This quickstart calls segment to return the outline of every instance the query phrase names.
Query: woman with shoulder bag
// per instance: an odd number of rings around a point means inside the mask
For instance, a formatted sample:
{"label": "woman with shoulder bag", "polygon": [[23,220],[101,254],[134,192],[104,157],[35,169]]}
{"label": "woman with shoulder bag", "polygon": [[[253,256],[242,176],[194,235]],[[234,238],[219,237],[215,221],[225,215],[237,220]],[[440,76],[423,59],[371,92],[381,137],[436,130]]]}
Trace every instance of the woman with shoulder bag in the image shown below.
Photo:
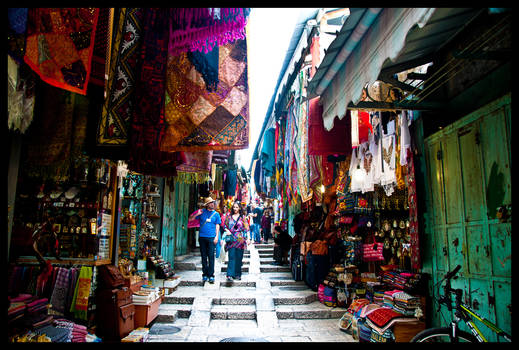
{"label": "woman with shoulder bag", "polygon": [[234,279],[241,280],[241,270],[244,251],[250,242],[249,237],[249,226],[246,219],[242,214],[242,209],[239,202],[235,202],[232,207],[230,215],[226,217],[224,224],[224,232],[225,250],[228,251],[228,257],[227,280],[231,281]]}

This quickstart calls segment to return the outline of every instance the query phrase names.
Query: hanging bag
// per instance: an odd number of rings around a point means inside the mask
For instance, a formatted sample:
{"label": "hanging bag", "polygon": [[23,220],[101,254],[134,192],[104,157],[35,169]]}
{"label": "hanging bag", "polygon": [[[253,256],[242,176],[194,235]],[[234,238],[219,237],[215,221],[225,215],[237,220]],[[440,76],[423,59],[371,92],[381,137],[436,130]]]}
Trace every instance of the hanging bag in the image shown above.
{"label": "hanging bag", "polygon": [[371,243],[364,243],[362,246],[362,257],[364,262],[369,262],[384,261],[383,250],[383,244],[381,243],[376,242],[376,240],[374,235],[373,232],[370,236],[373,242]]}

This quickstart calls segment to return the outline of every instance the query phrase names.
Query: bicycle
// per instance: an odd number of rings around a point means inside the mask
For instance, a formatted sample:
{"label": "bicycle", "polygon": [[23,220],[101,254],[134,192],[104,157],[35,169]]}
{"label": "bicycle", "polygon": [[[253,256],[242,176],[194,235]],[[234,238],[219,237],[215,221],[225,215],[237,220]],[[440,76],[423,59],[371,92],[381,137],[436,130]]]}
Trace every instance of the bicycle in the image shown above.
{"label": "bicycle", "polygon": [[[451,289],[451,279],[456,279],[458,273],[462,265],[458,265],[453,271],[447,273],[444,277],[438,284],[446,281],[444,288],[444,295],[440,295],[437,301],[439,304],[437,312],[440,312],[442,305],[446,305],[449,311],[455,310],[454,314],[454,318],[451,322],[449,327],[440,327],[425,329],[412,338],[410,342],[488,342],[472,320],[474,318],[481,322],[498,335],[510,342],[513,340],[510,335],[482,316],[478,314],[462,302],[463,289]],[[472,333],[466,332],[458,328],[458,323],[463,320]],[[451,294],[455,294],[455,306],[452,305]]]}

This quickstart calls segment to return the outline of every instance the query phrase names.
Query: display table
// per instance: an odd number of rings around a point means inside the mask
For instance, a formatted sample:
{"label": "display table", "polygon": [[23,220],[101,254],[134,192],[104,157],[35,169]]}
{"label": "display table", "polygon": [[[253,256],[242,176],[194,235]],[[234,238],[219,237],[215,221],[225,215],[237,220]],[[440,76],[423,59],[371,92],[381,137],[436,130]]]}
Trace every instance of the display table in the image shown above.
{"label": "display table", "polygon": [[416,334],[425,329],[425,322],[417,320],[416,321],[410,322],[395,323],[393,327],[393,333],[395,337],[395,342],[409,342]]}
{"label": "display table", "polygon": [[135,308],[135,328],[140,327],[144,327],[151,323],[155,319],[158,314],[159,307],[161,303],[162,298],[160,297],[150,304],[142,305],[134,304]]}

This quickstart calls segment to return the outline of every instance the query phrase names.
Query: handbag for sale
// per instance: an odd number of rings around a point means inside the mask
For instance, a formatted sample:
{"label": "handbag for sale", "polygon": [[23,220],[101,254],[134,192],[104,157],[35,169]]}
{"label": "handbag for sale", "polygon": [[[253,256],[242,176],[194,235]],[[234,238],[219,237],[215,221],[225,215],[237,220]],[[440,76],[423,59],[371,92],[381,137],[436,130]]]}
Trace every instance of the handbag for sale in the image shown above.
{"label": "handbag for sale", "polygon": [[337,293],[336,289],[331,287],[325,286],[324,291],[323,304],[329,307],[336,307],[337,305]]}
{"label": "handbag for sale", "polygon": [[325,286],[324,284],[320,284],[318,288],[318,299],[320,303],[324,303],[324,292]]}
{"label": "handbag for sale", "polygon": [[364,243],[362,246],[362,255],[363,261],[368,262],[382,261],[384,260],[383,251],[383,244],[381,243],[376,242],[374,235],[371,235],[372,239],[373,239],[373,243]]}

